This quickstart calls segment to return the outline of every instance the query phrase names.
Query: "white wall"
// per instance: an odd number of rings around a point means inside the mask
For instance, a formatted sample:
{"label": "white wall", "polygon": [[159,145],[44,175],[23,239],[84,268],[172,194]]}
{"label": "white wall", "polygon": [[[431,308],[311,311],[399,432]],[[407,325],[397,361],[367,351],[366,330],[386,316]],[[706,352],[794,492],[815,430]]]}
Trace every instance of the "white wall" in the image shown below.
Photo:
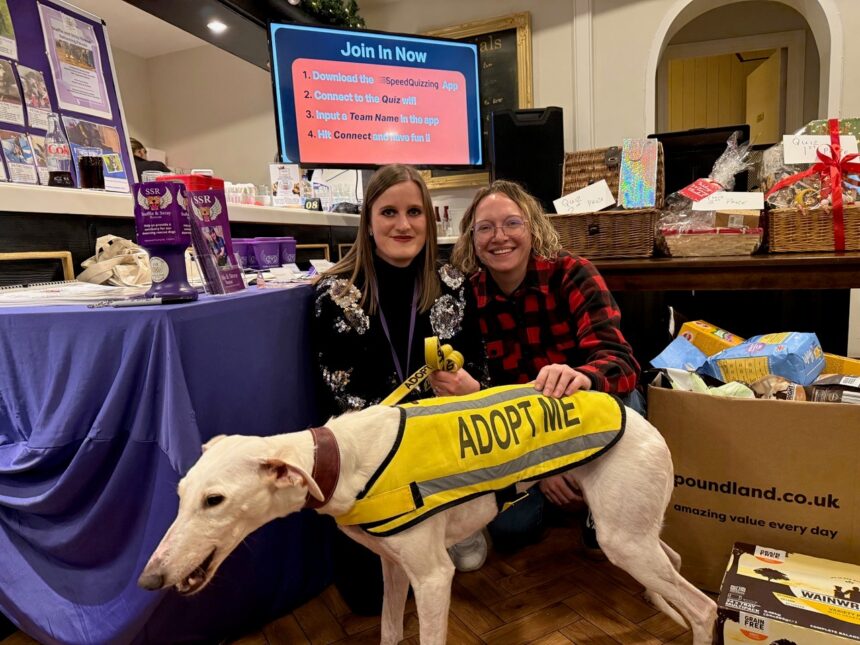
{"label": "white wall", "polygon": [[112,46],[111,51],[121,96],[122,103],[130,136],[140,140],[145,146],[154,145],[155,135],[154,117],[152,107],[147,60]]}
{"label": "white wall", "polygon": [[271,82],[267,72],[212,46],[196,48],[149,59],[149,72],[154,108],[155,146],[167,151],[168,165],[188,169],[195,167],[211,168],[217,176],[236,182],[268,183],[268,163],[273,161],[277,150]]}
{"label": "white wall", "polygon": [[845,37],[843,61],[845,70],[843,81],[841,115],[846,117],[860,115],[860,68],[856,65],[860,58],[860,41],[856,36],[860,29],[860,3],[856,0],[837,0],[841,14]]}
{"label": "white wall", "polygon": [[[361,12],[366,21],[368,28],[394,32],[419,33],[441,27],[477,20],[483,20],[525,11],[531,13],[534,107],[561,106],[564,111],[564,137],[566,150],[573,150],[573,73],[572,69],[573,51],[573,0],[542,0],[538,2],[525,2],[521,0],[435,0],[428,2],[421,0],[402,0],[363,7]],[[432,190],[435,205],[449,205],[449,212],[456,225],[470,202],[475,189]]]}
{"label": "white wall", "polygon": [[[525,2],[521,0],[435,0],[431,2],[409,0],[396,2],[373,5],[361,9],[368,28],[395,32],[420,33],[439,27],[492,18],[527,11],[531,14],[534,102],[536,107],[561,106],[565,111],[565,143],[567,150],[573,146],[572,107],[573,103],[572,36],[573,0],[542,0],[538,2]],[[445,16],[456,16],[455,20]]]}
{"label": "white wall", "polygon": [[695,19],[682,28],[671,40],[671,44],[691,43],[709,40],[735,38],[768,33],[802,30],[806,32],[806,42],[804,72],[805,85],[803,119],[804,123],[817,118],[818,112],[818,93],[820,73],[820,61],[818,51],[812,31],[803,16],[795,10],[780,3],[758,0],[730,5],[712,10]]}
{"label": "white wall", "polygon": [[137,138],[146,146],[166,150],[168,165],[173,169],[212,168],[216,175],[234,182],[268,183],[268,164],[273,161],[277,150],[270,76],[266,71],[210,45],[145,59],[133,55],[113,45],[112,52],[130,136]]}
{"label": "white wall", "polygon": [[[665,17],[672,9],[683,4],[680,0],[597,0],[592,3],[594,10],[595,108],[599,143],[607,142],[612,131],[616,132],[615,138],[640,135],[647,130],[645,112],[634,108],[636,104],[644,106],[644,88],[648,73],[648,60],[654,36]],[[823,4],[835,8],[841,17],[844,40],[842,50],[833,52],[833,56],[843,59],[845,63],[842,86],[841,115],[860,114],[860,69],[849,63],[860,59],[860,43],[853,36],[860,27],[860,2],[856,0],[820,0]],[[621,98],[616,87],[633,96],[636,101],[627,109],[620,111],[612,108]],[[818,0],[789,0],[797,7],[808,7],[809,11],[818,6]],[[822,63],[827,66],[830,60],[822,43],[818,43]],[[619,55],[618,42],[624,42],[623,55]],[[817,14],[810,13],[813,23],[818,23]],[[614,121],[607,121],[605,114],[612,116]],[[839,111],[837,107],[831,110],[832,115]],[[605,81],[610,78],[613,82],[612,86]]]}

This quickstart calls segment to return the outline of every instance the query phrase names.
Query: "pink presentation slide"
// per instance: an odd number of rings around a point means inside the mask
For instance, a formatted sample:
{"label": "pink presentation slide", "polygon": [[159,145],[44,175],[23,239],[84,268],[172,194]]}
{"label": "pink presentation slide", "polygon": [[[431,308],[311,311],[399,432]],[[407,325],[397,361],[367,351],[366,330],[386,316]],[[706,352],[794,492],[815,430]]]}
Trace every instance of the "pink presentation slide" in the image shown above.
{"label": "pink presentation slide", "polygon": [[301,157],[307,163],[340,161],[353,164],[371,164],[405,162],[421,165],[464,165],[469,163],[469,140],[468,136],[465,79],[460,72],[396,66],[306,59],[296,59],[292,66],[298,134]]}

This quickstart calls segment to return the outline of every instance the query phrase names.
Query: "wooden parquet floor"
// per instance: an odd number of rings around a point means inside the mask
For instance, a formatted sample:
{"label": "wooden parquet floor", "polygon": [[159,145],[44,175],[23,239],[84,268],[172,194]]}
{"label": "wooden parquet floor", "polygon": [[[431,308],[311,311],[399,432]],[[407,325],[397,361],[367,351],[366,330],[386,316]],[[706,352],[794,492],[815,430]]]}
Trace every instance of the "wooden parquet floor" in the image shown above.
{"label": "wooden parquet floor", "polygon": [[[595,645],[639,644],[644,645],[691,645],[691,634],[654,608],[642,596],[643,588],[625,573],[606,562],[593,562],[584,558],[578,550],[579,529],[575,527],[553,527],[542,542],[512,555],[492,553],[481,570],[470,573],[458,573],[454,580],[448,635],[449,645],[568,645],[572,643]],[[379,642],[379,619],[352,615],[332,585],[319,597],[266,626],[260,631],[235,641],[230,645],[280,645],[284,644],[321,645],[371,645]],[[418,624],[414,600],[409,598],[404,625],[404,645],[418,645]]]}
{"label": "wooden parquet floor", "polygon": [[[454,645],[567,645],[571,643],[594,645],[639,644],[644,645],[691,645],[691,634],[654,608],[642,596],[642,587],[625,573],[608,563],[588,561],[578,551],[578,527],[553,527],[541,543],[511,555],[492,553],[482,570],[456,576],[454,581],[447,643]],[[332,585],[321,595],[256,632],[234,641],[229,645],[362,645],[379,643],[379,619],[352,615]],[[418,645],[418,624],[414,601],[411,597],[407,604],[403,644]],[[0,645],[31,645],[36,642],[19,633],[0,641]]]}

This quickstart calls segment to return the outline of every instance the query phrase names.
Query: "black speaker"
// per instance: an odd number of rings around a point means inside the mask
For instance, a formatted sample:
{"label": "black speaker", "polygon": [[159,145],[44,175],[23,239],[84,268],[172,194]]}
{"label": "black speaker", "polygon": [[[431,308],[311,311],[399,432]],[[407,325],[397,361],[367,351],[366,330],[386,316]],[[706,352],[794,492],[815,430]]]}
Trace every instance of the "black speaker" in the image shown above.
{"label": "black speaker", "polygon": [[554,213],[553,201],[561,197],[564,154],[563,125],[563,110],[559,106],[536,109],[492,111],[490,121],[489,154],[491,166],[491,180],[506,179],[519,182],[540,201],[547,213]]}

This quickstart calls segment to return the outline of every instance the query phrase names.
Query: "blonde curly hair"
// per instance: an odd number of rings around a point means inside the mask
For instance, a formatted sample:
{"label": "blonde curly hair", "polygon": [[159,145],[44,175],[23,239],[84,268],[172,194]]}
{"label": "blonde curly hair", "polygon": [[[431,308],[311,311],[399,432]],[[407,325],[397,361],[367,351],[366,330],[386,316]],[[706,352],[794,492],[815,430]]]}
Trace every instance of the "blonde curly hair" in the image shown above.
{"label": "blonde curly hair", "polygon": [[473,233],[474,221],[477,208],[484,199],[493,194],[503,194],[513,201],[522,212],[531,236],[531,254],[554,260],[562,249],[557,233],[539,202],[516,182],[505,180],[497,180],[477,192],[460,223],[460,235],[452,250],[451,263],[468,276],[483,267],[476,254]]}

